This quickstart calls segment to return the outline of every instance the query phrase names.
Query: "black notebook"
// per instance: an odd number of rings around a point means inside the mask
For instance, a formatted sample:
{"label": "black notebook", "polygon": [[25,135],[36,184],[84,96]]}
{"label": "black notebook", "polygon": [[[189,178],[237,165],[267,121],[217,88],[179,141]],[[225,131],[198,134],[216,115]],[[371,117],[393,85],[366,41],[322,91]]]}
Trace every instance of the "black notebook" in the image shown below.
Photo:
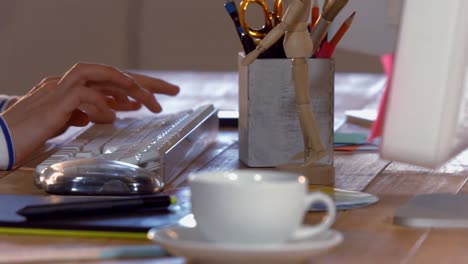
{"label": "black notebook", "polygon": [[[25,195],[0,195],[0,233],[7,234],[46,235],[69,236],[92,237],[146,239],[146,233],[152,228],[161,228],[176,224],[185,217],[190,217],[189,189],[179,189],[169,194],[177,196],[177,205],[173,206],[167,210],[150,210],[146,209],[123,214],[110,214],[102,216],[94,216],[29,220],[22,216],[15,213],[26,206],[33,205],[81,201],[85,204],[88,199],[96,200],[96,197],[82,197],[60,196],[51,195],[47,196]],[[105,197],[98,197],[98,199],[110,199]]]}

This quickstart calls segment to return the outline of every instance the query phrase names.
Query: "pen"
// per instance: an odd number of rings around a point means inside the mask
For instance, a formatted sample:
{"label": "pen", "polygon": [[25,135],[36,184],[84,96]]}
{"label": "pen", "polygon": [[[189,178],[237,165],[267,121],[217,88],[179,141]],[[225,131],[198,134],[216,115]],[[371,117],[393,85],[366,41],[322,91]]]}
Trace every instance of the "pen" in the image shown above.
{"label": "pen", "polygon": [[136,211],[142,209],[167,209],[172,204],[176,204],[177,200],[174,196],[163,195],[157,196],[144,196],[127,198],[111,199],[87,200],[76,202],[71,202],[51,204],[35,205],[27,206],[16,212],[20,215],[25,216],[28,220],[33,219],[46,219],[56,217],[85,216],[92,216],[105,215],[109,213],[126,213]]}
{"label": "pen", "polygon": [[345,21],[340,27],[337,32],[333,37],[330,43],[333,47],[336,47],[339,42],[347,31],[351,25],[355,16],[356,12],[353,12]]}
{"label": "pen", "polygon": [[348,0],[335,0],[327,6],[327,7],[323,12],[310,34],[314,45],[312,53],[313,54],[320,48],[321,44],[325,37],[331,24],[338,14],[344,7],[347,4]]}
{"label": "pen", "polygon": [[254,41],[244,30],[241,26],[240,24],[239,17],[236,5],[233,1],[226,1],[225,5],[224,6],[231,18],[234,23],[237,32],[246,55],[256,48],[255,42]]}

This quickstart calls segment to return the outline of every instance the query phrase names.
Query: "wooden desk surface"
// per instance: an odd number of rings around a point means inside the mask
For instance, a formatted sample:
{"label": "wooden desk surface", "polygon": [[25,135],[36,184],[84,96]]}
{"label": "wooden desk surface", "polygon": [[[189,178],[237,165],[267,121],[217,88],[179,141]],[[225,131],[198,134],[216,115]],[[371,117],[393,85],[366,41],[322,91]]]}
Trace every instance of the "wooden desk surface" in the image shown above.
{"label": "wooden desk surface", "polygon": [[[440,192],[459,193],[468,192],[467,181],[468,177],[466,153],[461,155],[442,168],[436,171],[380,160],[376,153],[354,153],[352,154],[336,154],[335,162],[336,172],[336,187],[354,190],[364,190],[381,198],[377,204],[364,208],[340,212],[333,227],[344,234],[344,242],[331,251],[310,261],[320,263],[457,263],[466,261],[468,252],[465,248],[468,243],[468,230],[460,229],[414,229],[392,225],[391,219],[396,208],[416,194]],[[15,251],[19,254],[26,254],[32,250],[38,250],[54,248],[83,248],[146,243],[141,241],[106,239],[87,239],[51,237],[0,235],[0,261],[3,253]],[[219,134],[218,141],[212,148],[205,152],[185,170],[173,186],[182,186],[189,172],[199,170],[226,170],[244,167],[238,161],[237,131],[233,130],[224,130]],[[43,155],[35,156],[24,166],[12,172],[0,172],[0,193],[11,194],[45,194],[33,185],[32,175],[34,166]],[[337,112],[349,108],[344,105],[351,104],[353,108],[361,108],[376,100],[369,97],[377,93],[369,93],[364,97],[355,96],[352,101],[337,99]],[[94,262],[93,263],[185,263],[184,258],[167,258],[165,259]],[[321,214],[309,213],[304,222],[314,222]],[[358,94],[353,88],[347,92],[343,90],[338,91],[343,94]]]}

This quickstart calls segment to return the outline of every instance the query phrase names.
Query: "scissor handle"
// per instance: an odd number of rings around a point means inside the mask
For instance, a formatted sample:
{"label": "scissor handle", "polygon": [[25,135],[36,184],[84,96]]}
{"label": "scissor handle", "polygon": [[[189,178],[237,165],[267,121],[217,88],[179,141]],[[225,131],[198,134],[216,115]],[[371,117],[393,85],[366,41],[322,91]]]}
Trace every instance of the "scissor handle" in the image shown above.
{"label": "scissor handle", "polygon": [[[282,14],[282,0],[275,0],[274,5],[274,13],[270,12],[269,8],[265,0],[243,0],[240,4],[239,19],[242,27],[251,37],[258,38],[262,38],[276,25],[280,23]],[[245,14],[247,9],[250,4],[256,4],[260,6],[262,10],[264,15],[265,23],[262,28],[258,29],[251,28],[247,23]]]}
{"label": "scissor handle", "polygon": [[275,26],[281,22],[283,13],[282,10],[283,9],[282,0],[275,0],[274,3],[274,11],[272,15],[273,15],[273,19],[275,23]]}

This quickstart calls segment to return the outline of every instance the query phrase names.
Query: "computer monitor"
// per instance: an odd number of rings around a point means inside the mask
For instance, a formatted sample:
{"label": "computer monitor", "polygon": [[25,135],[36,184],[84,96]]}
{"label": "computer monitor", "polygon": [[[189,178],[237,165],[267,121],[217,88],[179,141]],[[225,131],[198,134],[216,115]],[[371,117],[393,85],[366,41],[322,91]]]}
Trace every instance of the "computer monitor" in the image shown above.
{"label": "computer monitor", "polygon": [[468,146],[468,109],[464,107],[468,99],[466,75],[467,71],[468,47],[468,0],[452,0],[448,1],[432,0],[406,0],[403,5],[399,36],[397,42],[393,72],[387,104],[380,151],[382,158],[397,161],[433,168],[437,167],[443,164]]}

